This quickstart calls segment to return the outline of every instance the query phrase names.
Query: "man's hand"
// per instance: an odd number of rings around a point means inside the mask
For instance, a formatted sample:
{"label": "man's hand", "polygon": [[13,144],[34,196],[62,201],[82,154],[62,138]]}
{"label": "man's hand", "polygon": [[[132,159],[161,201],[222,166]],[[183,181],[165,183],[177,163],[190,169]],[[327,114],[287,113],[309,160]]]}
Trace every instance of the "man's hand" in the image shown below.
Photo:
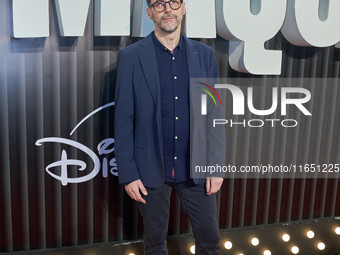
{"label": "man's hand", "polygon": [[223,178],[217,177],[206,177],[206,189],[207,195],[211,195],[218,192],[219,191],[221,187],[223,182]]}
{"label": "man's hand", "polygon": [[145,204],[146,204],[146,202],[143,198],[140,193],[140,191],[146,196],[147,196],[147,192],[141,180],[139,179],[137,180],[132,182],[127,185],[125,185],[125,189],[128,194],[132,199],[142,203]]}

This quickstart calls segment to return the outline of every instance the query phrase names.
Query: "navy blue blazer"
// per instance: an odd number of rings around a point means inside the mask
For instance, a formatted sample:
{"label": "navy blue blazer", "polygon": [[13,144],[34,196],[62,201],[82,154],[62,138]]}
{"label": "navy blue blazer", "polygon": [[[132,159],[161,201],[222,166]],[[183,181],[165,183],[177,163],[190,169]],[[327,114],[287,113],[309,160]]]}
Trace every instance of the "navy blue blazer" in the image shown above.
{"label": "navy blue blazer", "polygon": [[[117,162],[119,182],[125,184],[140,179],[146,187],[156,188],[164,184],[165,176],[163,161],[163,149],[161,119],[160,84],[158,74],[158,70],[155,50],[152,38],[152,33],[145,38],[121,50],[118,57],[117,78],[115,94],[115,118],[114,122],[115,140],[115,155]],[[189,74],[189,78],[198,78],[203,77],[217,78],[219,75],[216,59],[212,48],[202,43],[184,37],[185,41]],[[193,137],[190,142],[200,141],[199,147],[205,148],[206,146],[199,137]],[[195,158],[201,160],[207,152],[203,148]],[[204,183],[206,179],[193,179],[196,184]],[[195,163],[207,164],[207,158],[201,162],[195,162]],[[195,148],[195,143],[190,145]],[[219,137],[224,143],[223,137]],[[221,150],[222,155],[225,152]],[[198,154],[191,151],[190,153]]]}

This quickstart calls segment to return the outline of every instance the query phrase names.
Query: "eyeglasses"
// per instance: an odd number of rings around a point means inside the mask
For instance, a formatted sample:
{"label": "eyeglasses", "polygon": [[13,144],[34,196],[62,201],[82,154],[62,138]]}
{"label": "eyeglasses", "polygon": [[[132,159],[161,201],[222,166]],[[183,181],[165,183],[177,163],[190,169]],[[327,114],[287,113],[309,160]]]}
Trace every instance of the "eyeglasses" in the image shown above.
{"label": "eyeglasses", "polygon": [[169,5],[172,10],[177,10],[181,7],[182,3],[182,0],[181,2],[177,1],[168,1],[166,2],[162,1],[158,1],[152,4],[151,5],[156,12],[163,12],[166,8],[166,4],[170,4]]}

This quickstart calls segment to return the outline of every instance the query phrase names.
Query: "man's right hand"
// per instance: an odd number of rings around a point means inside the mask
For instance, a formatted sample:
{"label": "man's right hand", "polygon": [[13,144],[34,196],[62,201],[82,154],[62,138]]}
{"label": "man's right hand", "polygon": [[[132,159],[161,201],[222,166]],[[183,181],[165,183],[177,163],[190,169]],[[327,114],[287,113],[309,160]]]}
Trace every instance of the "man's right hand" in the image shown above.
{"label": "man's right hand", "polygon": [[132,182],[127,185],[125,185],[125,189],[129,196],[134,200],[141,203],[146,204],[146,202],[143,198],[140,193],[140,191],[146,196],[148,195],[146,190],[141,180],[139,179],[137,180]]}

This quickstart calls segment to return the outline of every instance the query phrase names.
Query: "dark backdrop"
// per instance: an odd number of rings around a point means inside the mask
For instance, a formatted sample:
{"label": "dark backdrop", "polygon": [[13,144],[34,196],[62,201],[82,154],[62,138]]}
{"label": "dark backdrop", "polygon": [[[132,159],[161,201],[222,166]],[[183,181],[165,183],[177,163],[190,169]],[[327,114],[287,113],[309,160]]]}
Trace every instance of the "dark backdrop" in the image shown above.
{"label": "dark backdrop", "polygon": [[[104,179],[102,171],[88,183],[63,185],[44,171],[46,166],[60,159],[62,150],[67,150],[68,158],[81,159],[91,165],[91,161],[81,151],[59,144],[46,144],[41,147],[34,146],[37,140],[46,137],[61,137],[78,141],[97,153],[97,144],[104,138],[113,138],[113,106],[90,118],[70,137],[70,132],[82,118],[94,110],[113,100],[113,92],[117,55],[120,49],[139,39],[128,37],[93,37],[93,11],[90,7],[85,36],[76,38],[62,38],[57,28],[54,7],[51,3],[51,36],[47,38],[29,39],[12,39],[11,0],[1,0],[0,5],[0,252],[28,249],[35,249],[128,240],[140,238],[142,233],[140,218],[134,206],[118,184],[116,176],[110,174]],[[340,192],[338,179],[227,179],[219,195],[220,227],[225,229],[340,215]],[[312,129],[295,129],[287,132],[282,129],[260,130],[253,131],[247,128],[231,128],[228,133],[228,162],[234,163],[255,164],[264,158],[273,163],[293,162],[298,157],[304,157],[306,162],[328,160],[340,162],[339,114],[340,110],[338,85],[331,87],[313,86],[313,115],[325,118],[319,124],[311,123],[305,127]],[[266,44],[266,48],[283,50],[283,65],[281,77],[287,78],[296,77],[321,78],[330,77],[339,78],[340,51],[332,47],[322,49],[298,47],[289,44],[280,33]],[[214,39],[199,40],[214,47],[222,77],[254,77],[233,71],[228,64],[228,42],[218,37]],[[180,208],[178,199],[173,193],[169,235],[191,232],[190,225]],[[113,159],[111,155],[99,155],[100,161]],[[73,168],[69,174],[74,177],[77,171]]]}

